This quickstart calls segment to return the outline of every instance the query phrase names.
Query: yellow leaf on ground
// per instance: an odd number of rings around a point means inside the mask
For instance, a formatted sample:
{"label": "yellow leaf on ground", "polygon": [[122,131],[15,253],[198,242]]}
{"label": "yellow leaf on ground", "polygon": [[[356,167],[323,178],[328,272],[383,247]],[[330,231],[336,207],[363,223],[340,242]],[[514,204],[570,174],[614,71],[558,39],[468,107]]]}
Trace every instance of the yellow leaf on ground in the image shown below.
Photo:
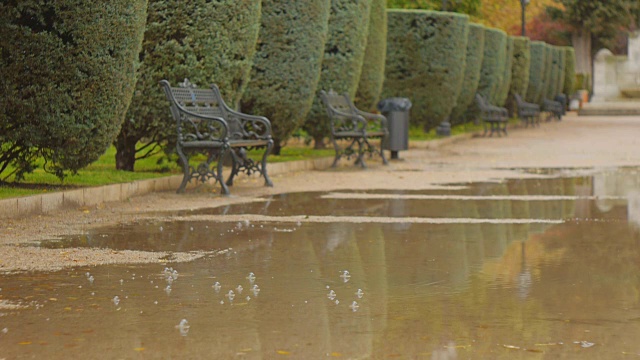
{"label": "yellow leaf on ground", "polygon": [[30,341],[23,341],[18,343],[20,345],[30,345],[33,343]]}
{"label": "yellow leaf on ground", "polygon": [[145,350],[145,348],[143,347],[136,347],[138,348],[134,348],[134,351],[140,352]]}
{"label": "yellow leaf on ground", "polygon": [[276,352],[280,355],[290,355],[291,353],[287,351],[283,350],[277,350]]}
{"label": "yellow leaf on ground", "polygon": [[331,355],[333,357],[341,357],[342,355],[341,353],[337,352],[332,352]]}

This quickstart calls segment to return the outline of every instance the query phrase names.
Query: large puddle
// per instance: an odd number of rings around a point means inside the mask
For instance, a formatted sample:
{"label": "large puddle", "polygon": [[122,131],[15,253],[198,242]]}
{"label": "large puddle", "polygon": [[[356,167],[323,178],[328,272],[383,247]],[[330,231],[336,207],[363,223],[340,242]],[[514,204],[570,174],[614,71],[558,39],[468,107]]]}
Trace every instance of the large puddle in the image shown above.
{"label": "large puddle", "polygon": [[39,244],[50,248],[91,247],[156,251],[224,251],[189,263],[86,267],[51,273],[3,275],[0,296],[0,358],[106,358],[310,359],[327,358],[420,359],[553,359],[560,358],[603,359],[640,358],[640,230],[639,174],[634,168],[583,174],[479,184],[458,184],[445,191],[383,191],[285,194],[249,204],[175,214],[176,221],[154,221],[106,229]]}

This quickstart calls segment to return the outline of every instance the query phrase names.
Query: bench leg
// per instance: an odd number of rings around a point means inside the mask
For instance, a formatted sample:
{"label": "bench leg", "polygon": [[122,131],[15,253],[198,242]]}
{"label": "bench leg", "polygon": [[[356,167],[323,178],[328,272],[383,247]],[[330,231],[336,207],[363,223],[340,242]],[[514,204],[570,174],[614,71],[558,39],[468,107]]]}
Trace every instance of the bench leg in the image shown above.
{"label": "bench leg", "polygon": [[261,164],[261,168],[260,170],[262,175],[265,180],[265,186],[273,187],[273,183],[269,177],[267,171],[267,158],[271,151],[274,145],[274,141],[270,140],[264,153],[262,157]]}
{"label": "bench leg", "polygon": [[221,194],[226,195],[230,195],[230,192],[227,186],[224,181],[223,172],[223,161],[226,155],[229,151],[229,147],[225,147],[221,152],[218,157],[217,162],[216,169],[218,176],[219,182],[221,186]]}
{"label": "bench leg", "polygon": [[180,160],[182,164],[183,170],[183,178],[181,183],[177,191],[177,193],[184,193],[187,184],[191,178],[191,169],[189,165],[188,158],[184,153],[180,147],[178,147],[176,151],[177,151]]}
{"label": "bench leg", "polygon": [[365,146],[366,139],[362,138],[358,138],[357,140],[358,148],[358,153],[357,158],[354,164],[359,165],[363,168],[367,168],[366,164],[364,160],[364,154]]}

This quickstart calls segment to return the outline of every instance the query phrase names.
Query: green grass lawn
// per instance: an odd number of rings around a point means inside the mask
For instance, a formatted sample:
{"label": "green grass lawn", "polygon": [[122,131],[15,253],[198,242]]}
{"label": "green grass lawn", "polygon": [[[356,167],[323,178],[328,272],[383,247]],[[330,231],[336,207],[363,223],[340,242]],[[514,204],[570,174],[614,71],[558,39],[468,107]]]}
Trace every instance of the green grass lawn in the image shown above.
{"label": "green grass lawn", "polygon": [[[137,180],[154,178],[183,173],[174,161],[169,161],[161,154],[136,161],[135,166],[135,172],[120,171],[115,169],[115,148],[111,147],[95,162],[80,171],[75,175],[67,175],[62,182],[54,175],[43,171],[41,161],[32,173],[26,174],[23,181],[17,183],[14,178],[9,178],[4,182],[0,182],[0,199],[38,194],[81,187],[130,182]],[[272,163],[293,161],[334,156],[334,149],[329,145],[326,149],[316,150],[301,140],[294,140],[288,145],[283,147],[280,155],[269,155],[268,162]],[[434,129],[426,133],[419,127],[411,127],[409,131],[409,141],[425,141],[438,139]],[[452,135],[478,131],[482,130],[482,126],[469,123],[452,128]],[[250,151],[249,156],[255,160],[260,160],[262,152],[258,151]],[[192,160],[194,164],[204,158],[195,156]]]}

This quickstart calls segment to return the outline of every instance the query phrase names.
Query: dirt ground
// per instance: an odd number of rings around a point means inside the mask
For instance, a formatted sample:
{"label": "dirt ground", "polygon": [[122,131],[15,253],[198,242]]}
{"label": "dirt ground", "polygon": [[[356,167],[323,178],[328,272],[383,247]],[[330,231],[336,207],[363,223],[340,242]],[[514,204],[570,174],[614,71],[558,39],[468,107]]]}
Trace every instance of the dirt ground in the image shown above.
{"label": "dirt ground", "polygon": [[[232,196],[226,197],[218,195],[220,189],[208,185],[192,188],[187,194],[179,195],[172,192],[161,192],[133,198],[128,201],[107,203],[94,208],[83,208],[60,211],[53,214],[6,220],[0,226],[0,272],[51,270],[82,265],[87,266],[110,263],[134,263],[163,262],[167,254],[135,251],[118,251],[94,249],[42,249],[26,245],[42,239],[49,239],[68,234],[77,234],[96,227],[132,222],[159,216],[153,213],[162,210],[180,210],[204,208],[254,200],[262,195],[306,191],[389,189],[428,189],[451,183],[492,180],[527,176],[516,168],[555,168],[640,166],[640,117],[580,117],[570,113],[563,121],[544,123],[538,128],[517,127],[512,129],[507,137],[485,138],[481,137],[467,138],[436,147],[427,143],[413,144],[411,150],[400,152],[400,160],[392,161],[389,166],[383,166],[377,158],[368,161],[369,168],[365,170],[350,165],[344,160],[338,169],[283,174],[271,177],[275,184],[274,188],[262,187],[262,181],[256,178],[239,179],[232,189]],[[205,254],[174,254],[176,261],[189,261]]]}

